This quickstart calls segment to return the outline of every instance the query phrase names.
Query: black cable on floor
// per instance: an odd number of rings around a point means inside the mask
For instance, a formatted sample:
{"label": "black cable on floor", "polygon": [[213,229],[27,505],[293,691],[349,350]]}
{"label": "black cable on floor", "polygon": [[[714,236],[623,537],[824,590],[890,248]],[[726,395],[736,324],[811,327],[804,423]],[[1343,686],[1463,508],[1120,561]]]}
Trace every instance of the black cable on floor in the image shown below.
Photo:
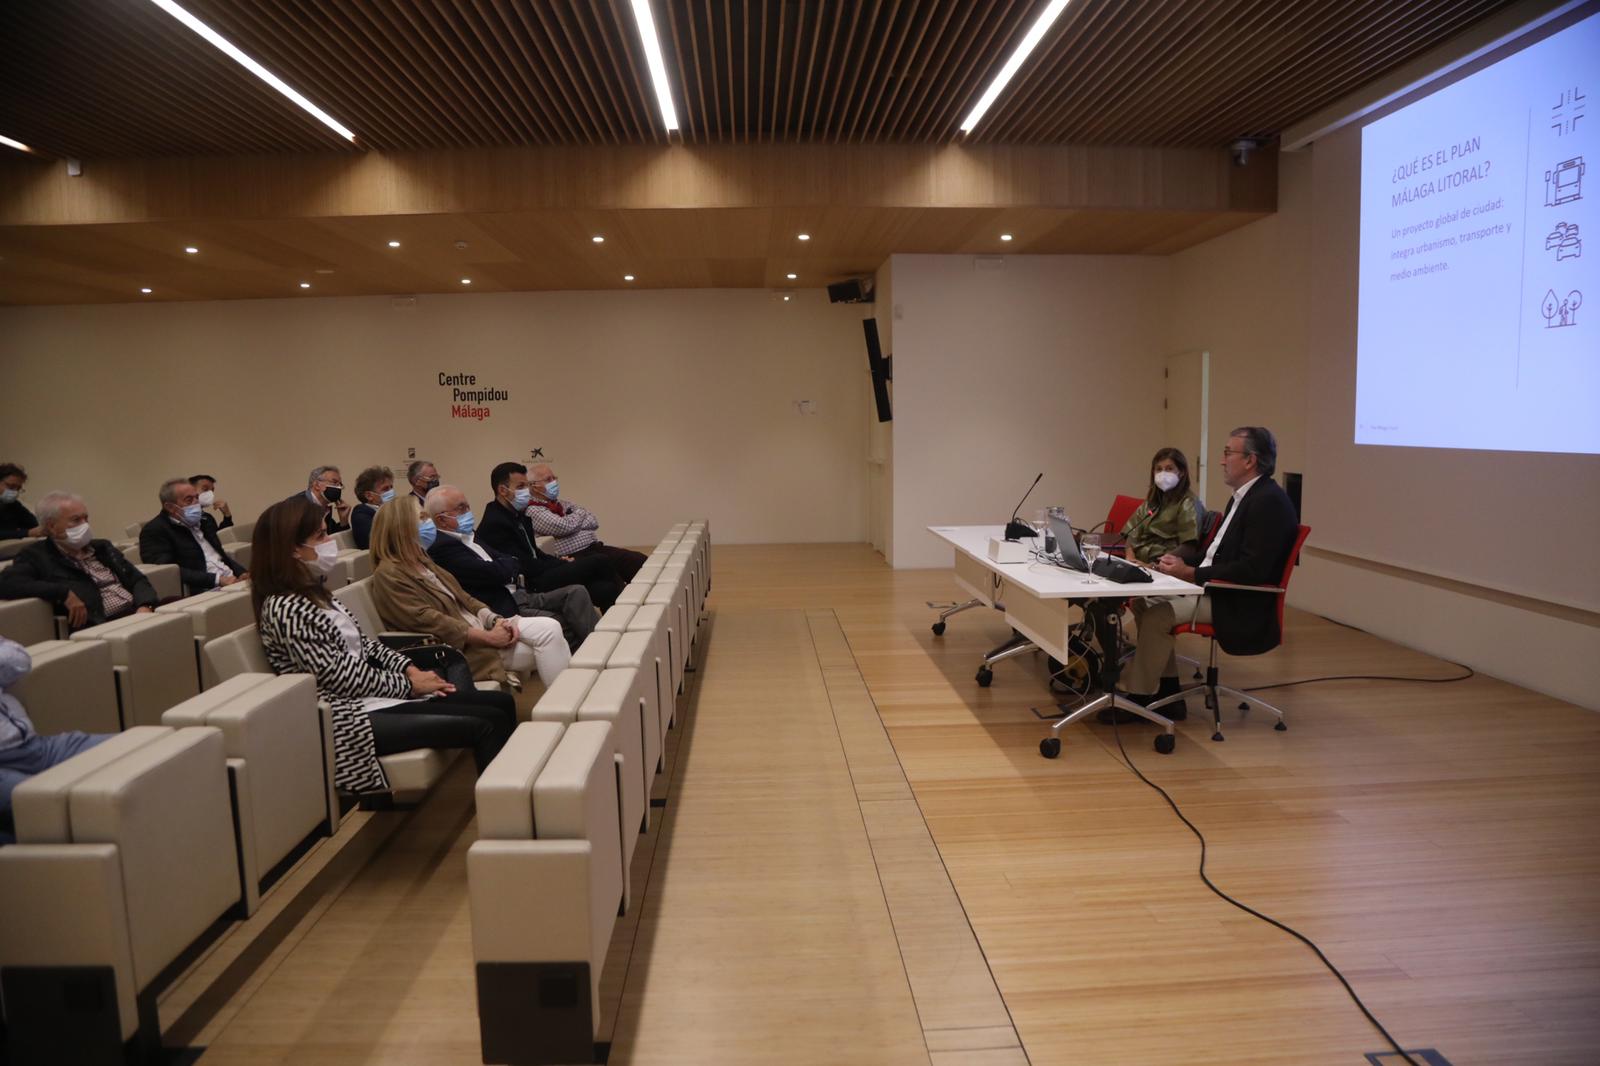
{"label": "black cable on floor", "polygon": [[1432,678],[1380,675],[1339,675],[1308,678],[1293,681],[1248,687],[1239,691],[1252,692],[1289,687],[1312,683],[1354,680],[1363,680],[1442,684],[1464,681],[1475,677],[1475,671],[1463,664],[1450,663],[1460,668],[1465,672],[1457,676],[1442,678]]}
{"label": "black cable on floor", "polygon": [[1189,820],[1167,791],[1145,776],[1133,762],[1124,748],[1117,721],[1117,714],[1114,708],[1111,717],[1113,732],[1122,760],[1141,781],[1161,795],[1184,825],[1196,836],[1200,844],[1199,876],[1209,890],[1227,903],[1289,934],[1309,947],[1341,984],[1351,999],[1366,1018],[1400,1056],[1411,1066],[1420,1066],[1402,1047],[1367,1007],[1342,973],[1313,941],[1293,928],[1248,906],[1229,895],[1212,882],[1206,872],[1207,842],[1200,830]]}

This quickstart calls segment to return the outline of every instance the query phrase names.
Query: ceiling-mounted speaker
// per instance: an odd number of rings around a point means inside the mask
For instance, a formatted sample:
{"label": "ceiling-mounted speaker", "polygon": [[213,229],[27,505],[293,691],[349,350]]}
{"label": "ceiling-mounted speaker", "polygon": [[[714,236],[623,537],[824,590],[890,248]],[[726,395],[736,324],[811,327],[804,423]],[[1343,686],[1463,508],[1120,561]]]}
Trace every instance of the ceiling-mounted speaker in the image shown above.
{"label": "ceiling-mounted speaker", "polygon": [[827,286],[830,303],[872,303],[873,299],[871,279],[853,279]]}

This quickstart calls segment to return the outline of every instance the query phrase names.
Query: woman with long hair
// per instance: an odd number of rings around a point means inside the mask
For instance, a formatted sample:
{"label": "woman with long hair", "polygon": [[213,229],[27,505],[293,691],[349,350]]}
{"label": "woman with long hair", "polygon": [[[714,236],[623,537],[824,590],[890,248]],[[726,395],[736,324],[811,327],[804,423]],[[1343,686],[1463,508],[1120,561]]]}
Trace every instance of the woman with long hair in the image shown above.
{"label": "woman with long hair", "polygon": [[570,650],[558,620],[548,617],[502,617],[465,591],[454,576],[432,560],[423,547],[440,534],[430,517],[419,520],[419,508],[411,496],[384,503],[373,521],[370,540],[374,563],[372,595],[384,624],[398,630],[421,632],[464,653],[475,680],[506,681],[512,673],[536,669],[547,688],[570,661]]}
{"label": "woman with long hair", "polygon": [[1148,564],[1189,544],[1199,544],[1201,508],[1191,489],[1187,459],[1179,449],[1165,446],[1156,452],[1151,464],[1151,476],[1146,498],[1127,520],[1121,531],[1130,558]]}
{"label": "woman with long hair", "polygon": [[471,748],[480,773],[506,743],[516,722],[512,697],[501,693],[459,692],[436,674],[414,666],[406,657],[366,635],[350,612],[327,592],[322,579],[337,560],[338,547],[325,530],[323,508],[301,495],[268,507],[257,520],[252,539],[252,598],[262,643],[275,674],[304,673],[314,676],[319,697],[330,705],[333,714],[336,785],[353,794],[389,788],[377,756],[421,748]]}

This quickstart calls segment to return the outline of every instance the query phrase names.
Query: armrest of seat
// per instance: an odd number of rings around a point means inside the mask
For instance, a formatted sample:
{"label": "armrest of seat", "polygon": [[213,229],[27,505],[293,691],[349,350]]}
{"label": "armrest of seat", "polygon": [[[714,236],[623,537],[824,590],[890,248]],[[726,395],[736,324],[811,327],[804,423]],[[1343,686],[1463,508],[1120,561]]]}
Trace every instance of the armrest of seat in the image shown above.
{"label": "armrest of seat", "polygon": [[544,768],[564,732],[564,725],[550,722],[527,722],[519,725],[505,746],[479,777],[474,787],[479,839],[531,840],[535,835],[532,794],[535,781]]}
{"label": "armrest of seat", "polygon": [[[0,849],[0,912],[6,919],[0,926],[0,972],[5,973],[8,990],[28,978],[18,970],[66,966],[108,967],[114,975],[117,1013],[123,1041],[137,1031],[136,987],[120,857],[115,844],[94,844],[17,844]],[[10,1009],[7,1018],[13,1041],[22,1037],[30,1022],[29,1012]],[[51,1033],[27,1033],[28,1042],[52,1040]]]}
{"label": "armrest of seat", "polygon": [[160,601],[165,602],[181,598],[183,592],[179,567],[175,564],[156,564],[136,563],[136,567],[142,572],[151,583]]}
{"label": "armrest of seat", "polygon": [[1278,586],[1258,585],[1243,584],[1223,581],[1209,581],[1202,587],[1207,590],[1218,589],[1233,591],[1243,591],[1262,592],[1282,595],[1286,593],[1286,589]]}

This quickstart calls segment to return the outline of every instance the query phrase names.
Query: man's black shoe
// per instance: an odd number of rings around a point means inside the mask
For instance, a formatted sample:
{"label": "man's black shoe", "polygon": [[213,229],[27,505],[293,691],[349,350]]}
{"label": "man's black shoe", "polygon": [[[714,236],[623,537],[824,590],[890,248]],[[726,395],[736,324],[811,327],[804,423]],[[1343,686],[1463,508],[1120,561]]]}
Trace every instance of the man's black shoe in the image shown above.
{"label": "man's black shoe", "polygon": [[[1176,695],[1181,691],[1179,679],[1175,677],[1162,677],[1157,692],[1154,696],[1139,700],[1143,706],[1160,699]],[[1175,722],[1185,721],[1187,717],[1186,701],[1180,700],[1156,709],[1156,712]]]}

